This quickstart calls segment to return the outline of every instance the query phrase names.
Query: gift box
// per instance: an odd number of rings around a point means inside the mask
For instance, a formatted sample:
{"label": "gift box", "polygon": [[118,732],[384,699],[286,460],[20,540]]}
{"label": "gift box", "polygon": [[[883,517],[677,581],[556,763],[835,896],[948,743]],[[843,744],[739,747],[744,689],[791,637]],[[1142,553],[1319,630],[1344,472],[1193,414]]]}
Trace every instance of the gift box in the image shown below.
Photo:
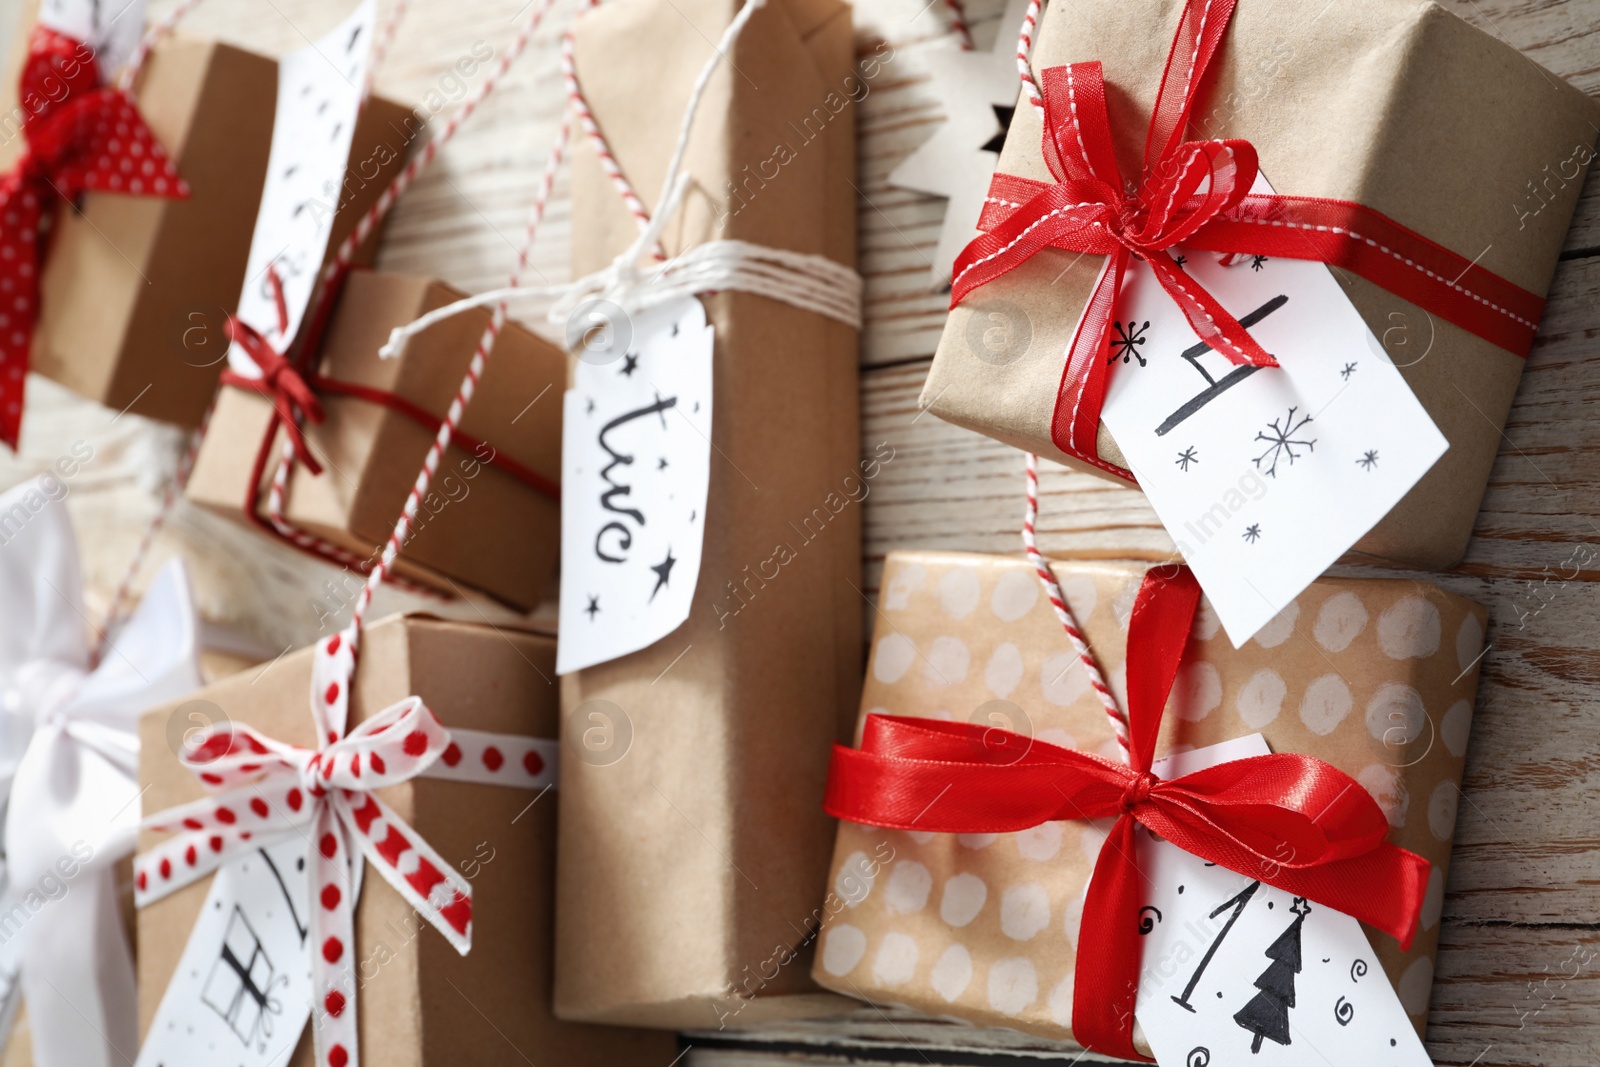
{"label": "gift box", "polygon": [[[289,480],[283,513],[290,524],[367,560],[386,542],[490,317],[487,310],[449,318],[415,337],[397,359],[381,359],[377,353],[393,329],[461,296],[454,289],[427,277],[356,271],[349,276],[330,319],[316,373],[309,380],[325,411],[325,422],[305,427],[309,445],[326,470],[318,476],[297,465]],[[513,322],[501,329],[461,430],[419,512],[418,528],[396,565],[400,576],[451,593],[454,583],[478,589],[526,611],[545,596],[559,548],[560,392],[566,371],[565,354]],[[241,522],[254,522],[246,510],[252,472],[270,431],[275,435],[272,404],[264,395],[225,386],[186,490],[191,500]],[[273,446],[251,503],[264,516],[279,450]]]}
{"label": "gift box", "polygon": [[[1391,936],[1366,928],[1378,961],[1419,1034],[1425,1026],[1454,826],[1482,651],[1486,610],[1417,580],[1319,579],[1244,647],[1234,650],[1205,601],[1196,612],[1157,745],[1158,758],[1260,732],[1273,752],[1315,756],[1354,778],[1376,800],[1389,824],[1388,841],[1431,863],[1418,931],[1407,951]],[[960,835],[907,832],[841,822],[814,976],[824,985],[855,996],[1061,1040],[1072,1038],[1074,973],[1086,887],[1110,824],[1080,821],[1050,821],[1017,833]],[[1030,564],[1020,559],[936,552],[899,552],[886,561],[877,628],[861,705],[864,713],[963,721],[1008,729],[1038,741],[1121,760],[1111,725]],[[1072,561],[1050,565],[1119,705],[1126,708],[1127,627],[1146,567],[1134,564]]]}
{"label": "gift box", "polygon": [[[1546,294],[1593,150],[1600,109],[1585,94],[1429,0],[1394,0],[1328,7],[1319,0],[1241,0],[1185,131],[1190,139],[1245,138],[1256,148],[1262,173],[1278,194],[1357,201],[1540,298]],[[1342,288],[1450,445],[1448,451],[1385,518],[1355,545],[1355,550],[1434,570],[1461,560],[1524,362],[1517,355],[1348,271],[1338,271]],[[950,313],[923,394],[923,403],[947,420],[1084,470],[1103,472],[1056,447],[1051,428],[1069,347],[1105,257],[1045,249],[1017,269],[968,293]],[[1033,57],[1034,70],[1095,59],[1103,64],[1113,145],[1124,175],[1137,175],[1152,108],[1184,4],[1165,0],[1051,6],[1046,10]],[[1041,153],[1041,119],[1025,98],[1015,112],[996,171],[1053,182]],[[1097,454],[1119,468],[1128,464],[1103,424]]]}
{"label": "gift box", "polygon": [[[90,192],[76,210],[59,212],[44,255],[39,314],[32,345],[31,369],[109,407],[192,427],[197,426],[214,394],[228,345],[223,325],[239,299],[264,181],[276,107],[277,78],[274,60],[221,42],[173,37],[156,46],[133,91],[141,114],[191,189],[185,199],[163,199]],[[336,211],[329,248],[336,249],[401,168],[418,123],[408,107],[374,95],[364,109],[352,142],[350,179],[327,206]],[[10,166],[23,144],[20,135],[0,146],[0,166]],[[357,262],[370,262],[376,248],[376,234],[361,247]],[[8,103],[15,101],[15,74],[6,80]]]}
{"label": "gift box", "polygon": [[[563,704],[570,715],[560,843],[556,1011],[565,1018],[713,1029],[836,1004],[810,982],[803,959],[833,831],[819,810],[829,743],[847,731],[859,689],[862,605],[859,589],[860,501],[892,449],[862,463],[859,441],[856,333],[831,319],[753,294],[725,291],[701,298],[714,331],[712,451],[700,573],[688,621],[651,646],[563,677]],[[683,208],[667,225],[667,254],[719,237],[814,254],[854,266],[854,131],[851,16],[836,0],[781,0],[758,10],[703,98],[685,164],[694,179]],[[649,203],[661,185],[692,84],[706,60],[701,31],[715,36],[739,8],[732,0],[699,0],[678,8],[627,0],[583,13],[575,28],[577,77],[622,169]],[[636,224],[604,173],[592,145],[580,139],[573,150],[574,275],[601,268],[636,239]],[[573,755],[591,727],[630,731],[625,753]],[[733,70],[763,71],[759,90]]]}
{"label": "gift box", "polygon": [[[473,782],[421,778],[378,793],[442,856],[470,876],[476,936],[464,957],[423,922],[384,879],[369,871],[356,908],[355,958],[362,961],[357,1006],[363,1061],[385,1065],[638,1062],[669,1062],[676,1053],[672,1035],[562,1023],[550,1015],[557,787],[546,794]],[[419,696],[447,727],[554,739],[559,716],[554,674],[554,640],[544,635],[409,616],[381,620],[365,632],[352,694],[351,719],[360,721],[411,694]],[[247,724],[276,739],[314,748],[315,730],[307,702],[312,676],[312,652],[302,649],[264,670],[246,672],[198,691],[183,703],[143,716],[140,775],[147,813],[202,797],[204,789],[168,743],[173,715],[197,701],[206,702],[208,714]],[[177,965],[210,884],[207,877],[139,910],[140,1033],[145,1034]],[[298,1067],[312,1062],[309,1027],[288,1062]],[[222,971],[206,997],[233,1008]],[[149,848],[156,836],[146,832],[140,844]]]}

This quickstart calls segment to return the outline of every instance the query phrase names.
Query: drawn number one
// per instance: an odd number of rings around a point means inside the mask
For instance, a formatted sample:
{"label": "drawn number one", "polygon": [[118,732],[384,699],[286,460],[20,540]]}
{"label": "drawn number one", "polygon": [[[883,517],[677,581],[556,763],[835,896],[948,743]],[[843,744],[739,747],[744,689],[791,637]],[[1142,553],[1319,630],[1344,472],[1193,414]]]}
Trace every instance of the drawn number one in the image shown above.
{"label": "drawn number one", "polygon": [[1227,921],[1202,957],[1194,973],[1180,996],[1172,996],[1172,1001],[1194,1014],[1195,1010],[1189,1002],[1189,998],[1217,950],[1259,887],[1260,881],[1254,881],[1238,894],[1216,908],[1208,917],[1213,919],[1229,909],[1233,909]]}

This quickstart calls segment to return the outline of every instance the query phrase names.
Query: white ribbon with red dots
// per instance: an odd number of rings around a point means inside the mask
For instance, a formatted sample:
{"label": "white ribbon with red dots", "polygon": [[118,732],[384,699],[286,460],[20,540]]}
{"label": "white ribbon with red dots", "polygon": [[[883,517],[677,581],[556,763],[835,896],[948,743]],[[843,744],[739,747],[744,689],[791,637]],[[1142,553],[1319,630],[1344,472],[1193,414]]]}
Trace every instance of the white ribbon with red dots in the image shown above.
{"label": "white ribbon with red dots", "polygon": [[471,949],[472,885],[372,791],[420,776],[539,789],[556,784],[556,742],[520,736],[444,728],[418,696],[407,697],[346,732],[353,658],[349,630],[316,646],[311,703],[321,745],[315,750],[278,742],[239,722],[217,724],[203,743],[182,755],[183,761],[215,795],[161,812],[145,820],[146,828],[173,835],[135,859],[136,902],[142,907],[259,848],[265,840],[298,833],[307,839],[312,897],[308,941],[321,1016],[314,1028],[319,1066],[344,1067],[357,1063],[353,907],[359,895],[362,857],[463,955]]}

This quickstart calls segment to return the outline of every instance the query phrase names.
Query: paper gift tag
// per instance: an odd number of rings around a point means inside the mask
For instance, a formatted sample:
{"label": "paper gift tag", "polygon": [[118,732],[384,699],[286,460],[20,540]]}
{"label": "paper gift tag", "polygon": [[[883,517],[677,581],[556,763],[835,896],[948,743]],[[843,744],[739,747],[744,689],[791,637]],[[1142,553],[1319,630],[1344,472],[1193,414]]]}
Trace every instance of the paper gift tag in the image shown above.
{"label": "paper gift tag", "polygon": [[[278,64],[278,93],[268,167],[237,315],[281,351],[296,335],[326,252],[331,228],[340,200],[370,54],[376,0],[364,0],[350,16],[312,45],[284,55]],[[230,367],[241,373],[257,375],[253,362],[235,346],[229,353]],[[274,271],[282,287],[284,329],[280,329],[279,297],[268,276]]]}
{"label": "paper gift tag", "polygon": [[[1369,1064],[1387,1067],[1427,1067],[1432,1063],[1357,920],[1205,861],[1155,837],[1141,827],[1137,835],[1147,891],[1139,928],[1145,932],[1135,1015],[1161,1067],[1247,1066],[1252,1067],[1304,1067],[1309,1064]],[[1158,777],[1172,777],[1231,760],[1270,752],[1261,735],[1256,734],[1155,762]]]}
{"label": "paper gift tag", "polygon": [[181,1067],[192,1064],[227,1064],[239,1067],[278,1067],[287,1062],[310,1015],[314,992],[310,959],[305,944],[309,920],[305,838],[296,833],[219,869],[141,1049],[135,1067]]}
{"label": "paper gift tag", "polygon": [[587,348],[581,353],[564,408],[558,673],[566,673],[645,648],[669,634],[687,618],[699,575],[711,454],[713,330],[698,299],[692,297],[640,313],[631,319],[631,340],[609,333],[604,341],[615,349]]}
{"label": "paper gift tag", "polygon": [[93,52],[103,81],[110,83],[135,51],[144,31],[144,0],[42,0],[37,18],[39,24],[88,45]]}
{"label": "paper gift tag", "polygon": [[[1136,479],[1198,578],[1235,647],[1243,644],[1387,514],[1447,449],[1446,442],[1327,268],[1318,262],[1250,257],[1223,267],[1213,253],[1184,251],[1173,250],[1178,264],[1211,292],[1282,365],[1278,370],[1235,366],[1203,344],[1144,263],[1135,261],[1117,301],[1111,351],[1114,368],[1102,414]],[[1272,192],[1263,179],[1253,191]]]}

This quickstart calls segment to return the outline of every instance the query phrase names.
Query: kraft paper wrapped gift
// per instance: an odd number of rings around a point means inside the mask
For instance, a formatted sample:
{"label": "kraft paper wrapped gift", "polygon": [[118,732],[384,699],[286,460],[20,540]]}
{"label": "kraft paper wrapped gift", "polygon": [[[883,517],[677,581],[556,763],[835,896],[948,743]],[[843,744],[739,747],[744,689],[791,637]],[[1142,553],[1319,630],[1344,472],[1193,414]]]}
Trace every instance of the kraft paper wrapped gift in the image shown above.
{"label": "kraft paper wrapped gift", "polygon": [[[431,278],[356,270],[349,276],[332,315],[321,353],[318,380],[311,381],[327,414],[325,423],[306,427],[310,446],[325,470],[317,477],[298,464],[291,475],[284,511],[291,524],[368,559],[388,540],[436,431],[370,398],[339,393],[340,383],[398,396],[438,418],[446,413],[491,315],[486,310],[455,316],[414,337],[400,357],[382,360],[377,352],[392,330],[462,295]],[[419,528],[397,563],[400,576],[450,592],[453,583],[479,589],[525,611],[536,605],[547,591],[559,547],[560,395],[566,372],[565,354],[520,326],[510,322],[501,330],[461,429],[476,442],[447,451],[432,490],[421,506]],[[246,390],[224,386],[186,491],[192,500],[241,522],[251,522],[244,510],[251,471],[273,415],[270,400]],[[279,452],[275,446],[260,482],[257,505],[264,516]],[[531,473],[532,485],[489,459],[512,461]]]}
{"label": "kraft paper wrapped gift", "polygon": [[[1540,297],[1546,295],[1595,145],[1600,107],[1582,92],[1429,0],[1376,0],[1328,5],[1322,0],[1240,0],[1191,120],[1190,138],[1245,138],[1259,152],[1261,171],[1279,194],[1357,200]],[[1453,566],[1464,553],[1524,360],[1348,272],[1339,272],[1345,291],[1449,443],[1449,451],[1354,550],[1434,570]],[[1104,258],[1047,249],[1014,271],[972,292],[949,315],[922,399],[941,418],[1089,472],[1098,470],[1063,453],[1051,440],[1051,419],[1069,345]],[[1183,5],[1181,0],[1094,1],[1048,6],[1033,55],[1034,70],[1096,59],[1103,64],[1114,145],[1124,174],[1137,174],[1150,114]],[[1025,99],[1015,111],[996,169],[1020,177],[1052,181],[1041,155],[1041,121]],[[1121,452],[1102,424],[1097,447],[1103,459],[1125,467]]]}
{"label": "kraft paper wrapped gift", "polygon": [[[154,50],[134,89],[140,112],[189,185],[192,194],[181,201],[89,192],[77,211],[61,211],[45,252],[31,369],[109,407],[191,427],[198,425],[215,391],[227,346],[223,323],[238,301],[265,176],[276,102],[276,64],[272,59],[220,42],[177,37],[162,42]],[[329,248],[336,249],[402,166],[419,124],[408,107],[374,95],[363,112],[351,146],[352,174],[339,195]],[[0,167],[10,166],[23,141],[15,136],[0,147]],[[6,115],[12,115],[17,79],[13,73],[5,82]],[[358,262],[372,262],[377,233],[359,250]]]}
{"label": "kraft paper wrapped gift", "polygon": [[[530,806],[535,794],[522,789],[422,778],[378,793],[449,862],[472,871],[474,936],[471,952],[463,957],[433,929],[423,929],[409,906],[382,878],[369,871],[356,910],[356,959],[384,961],[363,974],[357,1002],[363,1062],[399,1067],[470,1064],[587,1065],[597,1063],[668,1064],[677,1053],[673,1035],[560,1023],[551,1014],[554,865],[559,785]],[[552,638],[538,634],[409,615],[387,618],[366,630],[352,693],[351,720],[358,723],[408,695],[419,695],[445,726],[546,738],[556,736],[559,713]],[[180,763],[170,741],[173,714],[187,725],[190,701],[206,701],[201,719],[220,713],[291,744],[315,748],[316,738],[308,702],[312,667],[311,650],[300,650],[265,669],[250,670],[198,691],[181,704],[148,713],[141,722],[143,809],[152,813],[205,795],[193,772]],[[146,1033],[212,882],[209,877],[139,910],[140,1031]],[[308,1067],[312,1059],[309,1028],[287,1064]],[[152,844],[156,835],[144,833],[141,847]],[[494,858],[483,859],[486,841]]]}
{"label": "kraft paper wrapped gift", "polygon": [[[1358,780],[1377,800],[1391,824],[1388,840],[1433,864],[1419,930],[1405,953],[1393,937],[1367,929],[1376,954],[1419,1034],[1425,1026],[1458,798],[1476,692],[1486,613],[1482,607],[1420,581],[1323,578],[1314,583],[1245,646],[1235,651],[1203,599],[1164,720],[1156,757],[1260,732],[1274,751],[1315,755]],[[1106,830],[1083,821],[1063,821],[1016,833],[970,837],[900,832],[842,822],[829,880],[828,915],[813,973],[819,982],[841,992],[1056,1039],[1070,1039],[1073,975],[1084,892]],[[1042,741],[1119,758],[1110,725],[1029,563],[1021,559],[936,552],[900,552],[887,560],[861,712],[1006,723]],[[1119,703],[1125,704],[1126,625],[1146,567],[1134,563],[1056,561],[1051,567]],[[1011,937],[1002,918],[1008,891],[1027,882],[1045,887],[1050,921],[1028,939]],[[989,975],[997,961],[1020,958],[1036,992],[1024,1005],[1005,995],[991,1001]],[[970,973],[936,964],[955,945],[970,954]],[[912,938],[915,953],[884,952],[891,934]]]}
{"label": "kraft paper wrapped gift", "polygon": [[[847,735],[859,694],[861,627],[859,503],[834,508],[846,479],[862,479],[855,331],[829,319],[751,294],[725,292],[702,298],[715,331],[713,445],[702,564],[689,620],[657,644],[562,679],[569,724],[604,700],[627,717],[633,739],[623,758],[602,765],[573,754],[586,726],[570,726],[564,749],[556,1009],[563,1017],[632,1024],[711,1029],[837,1007],[810,982],[803,956],[831,846],[832,826],[819,810],[831,741]],[[855,263],[854,112],[849,102],[853,50],[850,8],[836,0],[771,0],[755,15],[716,74],[701,105],[686,163],[693,180],[684,209],[667,226],[667,254],[713,238],[738,239]],[[661,186],[689,90],[709,54],[702,33],[714,39],[738,9],[733,0],[698,0],[677,6],[624,0],[584,13],[577,22],[577,76],[624,172],[650,204]],[[573,165],[575,276],[604,267],[638,232],[587,141],[577,141]],[[792,149],[776,177],[751,177],[780,143]],[[774,581],[755,575],[781,544],[793,552]],[[820,507],[828,519],[801,535],[797,526]]]}

